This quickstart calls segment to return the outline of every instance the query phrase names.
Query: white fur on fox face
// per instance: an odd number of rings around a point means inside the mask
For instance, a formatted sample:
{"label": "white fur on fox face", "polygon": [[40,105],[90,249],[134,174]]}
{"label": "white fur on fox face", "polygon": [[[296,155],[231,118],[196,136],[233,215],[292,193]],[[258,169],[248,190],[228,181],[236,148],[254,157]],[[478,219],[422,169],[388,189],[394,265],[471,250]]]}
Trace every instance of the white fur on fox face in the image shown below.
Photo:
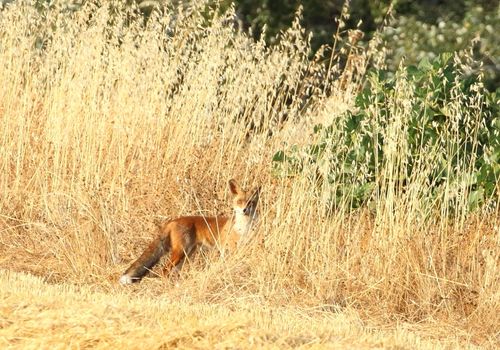
{"label": "white fur on fox face", "polygon": [[242,214],[240,215],[244,214],[244,208],[238,207],[234,207],[234,210],[236,214]]}

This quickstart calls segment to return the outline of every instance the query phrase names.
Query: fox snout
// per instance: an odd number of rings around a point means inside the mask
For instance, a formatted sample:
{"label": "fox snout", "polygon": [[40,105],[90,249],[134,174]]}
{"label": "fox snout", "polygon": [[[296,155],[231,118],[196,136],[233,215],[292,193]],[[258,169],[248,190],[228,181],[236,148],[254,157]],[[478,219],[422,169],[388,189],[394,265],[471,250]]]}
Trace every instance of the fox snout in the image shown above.
{"label": "fox snout", "polygon": [[251,208],[247,206],[247,208],[246,206],[243,210],[243,214],[247,216],[251,214]]}

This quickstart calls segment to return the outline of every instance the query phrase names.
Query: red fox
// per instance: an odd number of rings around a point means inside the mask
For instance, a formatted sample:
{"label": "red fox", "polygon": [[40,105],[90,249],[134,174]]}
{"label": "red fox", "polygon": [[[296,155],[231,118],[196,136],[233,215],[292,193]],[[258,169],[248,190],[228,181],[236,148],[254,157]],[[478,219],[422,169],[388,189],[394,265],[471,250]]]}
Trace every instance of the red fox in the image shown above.
{"label": "red fox", "polygon": [[219,216],[212,217],[196,216],[186,216],[168,221],[160,226],[160,233],[141,255],[125,272],[120,278],[120,283],[124,285],[140,281],[160,259],[165,254],[170,250],[170,258],[162,274],[167,275],[170,270],[175,267],[199,245],[211,246],[218,245],[223,248],[234,249],[242,237],[247,236],[258,220],[257,203],[259,198],[260,188],[255,189],[252,193],[242,190],[235,180],[231,179],[228,184],[233,198],[234,213],[231,217]]}

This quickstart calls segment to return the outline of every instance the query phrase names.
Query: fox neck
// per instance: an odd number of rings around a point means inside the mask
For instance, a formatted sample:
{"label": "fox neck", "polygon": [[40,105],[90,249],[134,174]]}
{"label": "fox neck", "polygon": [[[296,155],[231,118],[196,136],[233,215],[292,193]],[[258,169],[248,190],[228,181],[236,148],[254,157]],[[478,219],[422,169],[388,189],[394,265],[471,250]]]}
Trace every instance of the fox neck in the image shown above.
{"label": "fox neck", "polygon": [[253,213],[253,215],[249,216],[242,214],[244,213],[237,212],[234,214],[233,223],[233,228],[236,233],[241,236],[248,234],[255,225],[258,219],[258,217],[257,213]]}

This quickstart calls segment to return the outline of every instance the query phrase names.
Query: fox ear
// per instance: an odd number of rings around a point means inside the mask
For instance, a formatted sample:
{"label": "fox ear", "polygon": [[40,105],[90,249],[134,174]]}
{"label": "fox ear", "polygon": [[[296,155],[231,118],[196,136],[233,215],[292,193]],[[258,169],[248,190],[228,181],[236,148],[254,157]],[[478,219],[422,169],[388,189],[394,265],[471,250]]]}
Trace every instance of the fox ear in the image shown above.
{"label": "fox ear", "polygon": [[252,195],[251,196],[251,200],[255,202],[257,202],[258,201],[261,190],[261,186],[257,186],[259,187],[256,187]]}
{"label": "fox ear", "polygon": [[230,180],[229,181],[229,185],[231,193],[235,195],[241,192],[241,190],[236,180],[232,179]]}

